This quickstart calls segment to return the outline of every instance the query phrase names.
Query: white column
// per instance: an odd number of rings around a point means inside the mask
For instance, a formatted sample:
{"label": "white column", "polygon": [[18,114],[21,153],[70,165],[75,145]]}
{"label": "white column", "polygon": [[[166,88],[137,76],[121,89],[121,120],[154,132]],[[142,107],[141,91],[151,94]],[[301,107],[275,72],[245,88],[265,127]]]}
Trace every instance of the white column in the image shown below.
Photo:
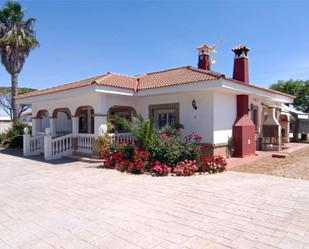
{"label": "white column", "polygon": [[56,136],[56,119],[54,118],[50,118],[50,130],[51,136]]}
{"label": "white column", "polygon": [[37,129],[37,121],[38,119],[34,117],[32,117],[32,136],[36,136],[38,130]]}
{"label": "white column", "polygon": [[72,117],[72,132],[73,136],[76,136],[78,134],[79,126],[78,128],[79,117]]}
{"label": "white column", "polygon": [[24,127],[23,143],[23,154],[24,156],[28,156],[30,151],[30,138],[29,129],[26,127],[25,129]]}
{"label": "white column", "polygon": [[107,114],[101,115],[103,114],[95,114],[94,121],[94,127],[95,137],[97,138],[100,134],[99,130],[102,130],[102,126],[100,125],[103,125],[103,130],[107,130]]}
{"label": "white column", "polygon": [[46,133],[44,137],[44,159],[47,160],[51,160],[52,158],[52,135],[51,130],[50,128],[46,128]]}
{"label": "white column", "polygon": [[88,106],[87,111],[87,133],[89,133],[90,135],[91,131],[91,110]]}

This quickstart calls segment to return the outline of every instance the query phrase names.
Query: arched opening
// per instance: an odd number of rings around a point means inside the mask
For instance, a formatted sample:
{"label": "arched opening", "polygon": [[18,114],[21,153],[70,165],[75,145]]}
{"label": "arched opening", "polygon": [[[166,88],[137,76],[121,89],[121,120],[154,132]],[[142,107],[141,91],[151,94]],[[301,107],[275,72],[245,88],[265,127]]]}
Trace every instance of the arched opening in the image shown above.
{"label": "arched opening", "polygon": [[[137,116],[136,110],[132,107],[128,106],[113,106],[109,108],[108,116],[109,118],[115,116],[117,116],[125,119],[129,121],[132,121],[132,117]],[[112,132],[123,133],[129,132],[123,126],[115,121],[112,121],[113,127],[113,128]]]}
{"label": "arched opening", "polygon": [[37,127],[36,128],[37,132],[45,132],[46,127],[47,128],[50,128],[50,119],[49,112],[46,110],[39,110],[37,113],[36,118],[37,118],[36,122]]}
{"label": "arched opening", "polygon": [[54,110],[52,116],[55,120],[55,132],[56,136],[61,136],[66,135],[72,133],[72,116],[70,110],[67,108],[58,108]]}
{"label": "arched opening", "polygon": [[80,106],[82,107],[78,107],[75,113],[75,117],[78,117],[78,133],[81,133],[94,134],[94,110],[92,106]]}

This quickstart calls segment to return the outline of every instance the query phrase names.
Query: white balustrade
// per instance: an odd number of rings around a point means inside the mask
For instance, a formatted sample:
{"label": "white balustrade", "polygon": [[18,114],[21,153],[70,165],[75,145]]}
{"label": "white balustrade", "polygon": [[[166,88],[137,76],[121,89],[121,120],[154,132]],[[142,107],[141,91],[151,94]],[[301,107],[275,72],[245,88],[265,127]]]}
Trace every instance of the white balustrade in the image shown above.
{"label": "white balustrade", "polygon": [[109,136],[113,144],[114,143],[130,143],[134,144],[134,138],[132,134],[133,133],[110,133]]}
{"label": "white balustrade", "polygon": [[53,138],[51,141],[51,160],[55,159],[59,159],[63,157],[63,156],[72,155],[73,150],[72,143],[72,134],[69,134],[64,136]]}
{"label": "white balustrade", "polygon": [[23,137],[23,152],[24,156],[32,156],[39,155],[44,152],[44,136],[42,135],[35,136],[31,137],[29,134],[25,134]]}
{"label": "white balustrade", "polygon": [[[41,134],[31,137],[29,133],[29,130],[25,129],[24,142],[24,156],[31,156],[38,155],[44,153],[45,160],[51,160],[60,159],[64,156],[72,155],[74,149],[73,146],[73,140],[76,139],[76,148],[75,148],[77,152],[91,154],[93,151],[93,142],[95,139],[95,134],[68,134],[63,136],[57,137],[52,137],[51,128],[46,128],[45,135]],[[130,143],[134,144],[134,136],[130,133],[110,133],[109,136],[113,143]]]}
{"label": "white balustrade", "polygon": [[92,154],[92,144],[95,138],[95,135],[93,134],[83,134],[79,133],[78,135],[77,133],[77,152],[84,153]]}

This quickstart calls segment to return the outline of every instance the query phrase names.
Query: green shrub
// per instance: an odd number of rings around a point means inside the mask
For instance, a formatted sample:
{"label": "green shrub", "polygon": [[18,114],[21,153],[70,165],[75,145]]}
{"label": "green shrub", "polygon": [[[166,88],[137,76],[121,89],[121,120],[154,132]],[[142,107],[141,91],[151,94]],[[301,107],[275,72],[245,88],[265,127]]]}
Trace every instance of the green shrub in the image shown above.
{"label": "green shrub", "polygon": [[28,127],[30,131],[31,130],[31,126],[27,123],[23,121],[18,120],[2,135],[1,136],[1,142],[3,146],[11,148],[22,148],[23,144],[23,140],[22,136],[24,132],[24,128]]}
{"label": "green shrub", "polygon": [[138,117],[134,117],[131,123],[130,121],[118,116],[111,117],[116,122],[120,124],[127,130],[133,134],[136,143],[141,149],[142,150],[148,150],[148,149],[152,142],[156,134],[156,128],[155,130],[153,119],[144,119],[139,113]]}
{"label": "green shrub", "polygon": [[6,133],[0,133],[0,145],[1,147],[3,143],[6,138]]}
{"label": "green shrub", "polygon": [[162,163],[166,163],[175,165],[179,162],[185,160],[196,160],[199,156],[199,149],[198,145],[185,137],[183,137],[180,133],[176,133],[176,135],[169,136],[166,134],[160,134],[156,136],[151,145],[149,151],[154,159]]}

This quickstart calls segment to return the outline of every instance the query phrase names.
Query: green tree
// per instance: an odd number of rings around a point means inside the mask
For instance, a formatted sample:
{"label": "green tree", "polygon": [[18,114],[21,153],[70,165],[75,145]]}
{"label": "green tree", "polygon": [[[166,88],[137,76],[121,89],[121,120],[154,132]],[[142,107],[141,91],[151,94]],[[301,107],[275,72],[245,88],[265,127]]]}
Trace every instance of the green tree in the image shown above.
{"label": "green tree", "polygon": [[276,83],[271,85],[270,87],[271,89],[280,91],[289,94],[296,96],[296,97],[293,104],[296,109],[303,111],[309,111],[309,80],[306,81],[302,80],[291,80],[293,79],[286,81],[279,81]]}
{"label": "green tree", "polygon": [[[12,110],[11,103],[12,103],[11,99],[12,97],[11,92],[11,87],[0,87],[0,110],[4,111],[6,114],[12,118],[13,114],[12,115]],[[19,118],[21,114],[29,109],[29,106],[24,105],[20,105],[17,110],[17,114],[18,118]],[[27,88],[19,88],[18,91],[21,94],[28,93],[36,90],[37,89]]]}
{"label": "green tree", "polygon": [[[286,81],[279,81],[276,83],[271,85],[271,89],[280,91],[289,94],[296,96],[296,97],[293,104],[296,109],[306,112],[309,112],[309,80],[306,81],[302,80],[291,80],[293,79]],[[296,142],[298,141],[298,137],[300,125],[299,120],[296,114],[294,113],[290,113],[293,117],[295,124],[293,132],[293,141]]]}
{"label": "green tree", "polygon": [[21,71],[25,61],[31,50],[38,46],[38,41],[37,41],[33,27],[34,26],[35,18],[24,18],[24,11],[19,3],[15,1],[8,1],[0,11],[0,47],[1,61],[7,71],[11,76],[11,99],[12,117],[13,121],[16,121],[18,117],[18,109],[16,105],[15,98],[18,94],[18,75]]}

